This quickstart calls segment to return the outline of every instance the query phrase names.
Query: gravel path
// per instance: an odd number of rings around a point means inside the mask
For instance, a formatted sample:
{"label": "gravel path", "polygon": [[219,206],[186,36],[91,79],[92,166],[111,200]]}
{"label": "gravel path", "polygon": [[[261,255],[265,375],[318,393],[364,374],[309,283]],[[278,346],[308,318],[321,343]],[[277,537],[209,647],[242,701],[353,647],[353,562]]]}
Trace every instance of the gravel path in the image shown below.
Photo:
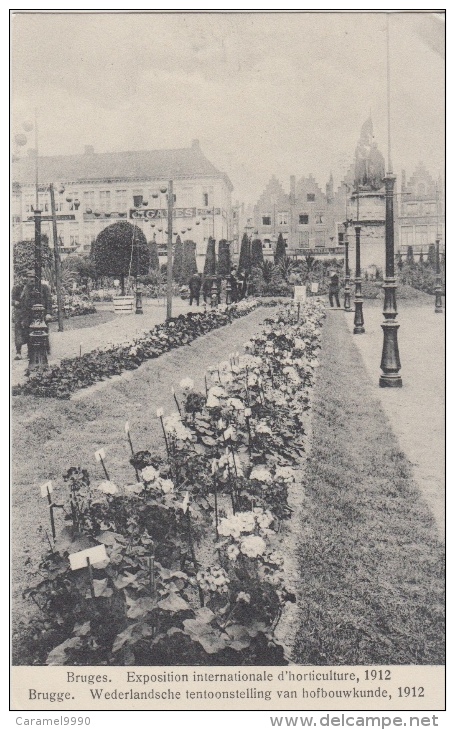
{"label": "gravel path", "polygon": [[[426,301],[418,306],[408,305],[399,307],[398,321],[400,325],[398,336],[403,387],[399,389],[378,388],[383,337],[382,324],[382,308],[364,305],[365,334],[352,336],[365,365],[376,395],[388,417],[402,449],[413,465],[414,477],[436,520],[440,536],[444,536],[445,494],[444,484],[445,434],[445,378],[444,351],[445,315],[434,313],[434,297],[427,297]],[[353,315],[344,314],[348,325],[352,332]]]}
{"label": "gravel path", "polygon": [[177,410],[171,392],[171,385],[179,392],[179,382],[185,376],[191,377],[199,390],[203,391],[205,367],[227,358],[230,352],[242,349],[243,343],[259,330],[264,319],[270,316],[274,309],[260,307],[250,314],[195,340],[190,346],[181,347],[145,363],[138,369],[127,373],[100,390],[93,389],[83,398],[67,401],[39,399],[29,396],[19,396],[13,399],[13,443],[14,463],[12,473],[13,596],[14,622],[16,626],[31,613],[32,607],[20,598],[30,578],[35,577],[40,556],[46,545],[45,535],[37,533],[37,528],[41,525],[48,529],[49,519],[46,501],[39,496],[39,485],[50,479],[55,481],[54,486],[62,482],[61,476],[72,465],[87,467],[92,479],[99,480],[104,478],[100,465],[94,461],[94,451],[103,446],[106,451],[106,464],[113,481],[134,481],[134,472],[129,463],[130,453],[124,430],[124,422],[129,420],[134,448],[165,452],[160,424],[156,416],[156,409],[163,406],[165,413]]}

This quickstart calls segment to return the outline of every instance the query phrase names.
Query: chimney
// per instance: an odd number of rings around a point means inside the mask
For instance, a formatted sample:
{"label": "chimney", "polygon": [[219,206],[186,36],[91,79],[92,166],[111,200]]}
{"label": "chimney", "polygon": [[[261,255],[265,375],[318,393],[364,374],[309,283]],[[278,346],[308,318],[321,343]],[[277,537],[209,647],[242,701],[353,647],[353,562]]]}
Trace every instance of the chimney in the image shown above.
{"label": "chimney", "polygon": [[291,175],[290,178],[290,201],[292,205],[295,204],[295,199],[296,183],[296,179],[295,175]]}
{"label": "chimney", "polygon": [[193,139],[191,145],[192,149],[197,150],[201,149],[200,148],[200,144],[199,139]]}
{"label": "chimney", "polygon": [[84,154],[87,155],[93,155],[94,153],[94,147],[91,145],[85,145],[84,148]]}

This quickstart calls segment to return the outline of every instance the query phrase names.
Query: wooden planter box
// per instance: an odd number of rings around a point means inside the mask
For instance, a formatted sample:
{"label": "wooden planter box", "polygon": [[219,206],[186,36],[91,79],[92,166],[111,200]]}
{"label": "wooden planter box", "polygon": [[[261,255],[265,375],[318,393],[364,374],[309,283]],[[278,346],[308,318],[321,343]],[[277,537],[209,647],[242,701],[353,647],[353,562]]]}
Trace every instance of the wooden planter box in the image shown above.
{"label": "wooden planter box", "polygon": [[113,296],[114,312],[117,314],[124,314],[133,313],[135,305],[135,296]]}

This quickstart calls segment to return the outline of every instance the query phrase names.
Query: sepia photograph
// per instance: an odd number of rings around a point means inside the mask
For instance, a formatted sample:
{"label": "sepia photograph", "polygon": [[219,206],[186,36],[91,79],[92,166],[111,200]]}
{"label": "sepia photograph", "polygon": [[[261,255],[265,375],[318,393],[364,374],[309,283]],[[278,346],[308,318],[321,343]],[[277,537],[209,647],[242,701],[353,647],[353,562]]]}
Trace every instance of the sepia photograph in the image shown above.
{"label": "sepia photograph", "polygon": [[210,708],[262,708],[288,700],[321,707],[444,709],[445,603],[445,11],[133,11],[11,10],[10,163],[11,655],[15,709],[72,708],[188,709],[208,700]]}

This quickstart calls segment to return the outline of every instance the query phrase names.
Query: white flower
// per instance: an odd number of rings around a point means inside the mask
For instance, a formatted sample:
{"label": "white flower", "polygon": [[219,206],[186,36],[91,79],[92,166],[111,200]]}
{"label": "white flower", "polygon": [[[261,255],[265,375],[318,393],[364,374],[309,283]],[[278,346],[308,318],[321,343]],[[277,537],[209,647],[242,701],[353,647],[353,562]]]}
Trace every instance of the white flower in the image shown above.
{"label": "white flower", "polygon": [[250,535],[245,537],[241,540],[240,547],[241,552],[248,557],[255,558],[264,553],[266,549],[266,542],[262,537],[254,535]]}
{"label": "white flower", "polygon": [[252,409],[250,407],[246,407],[248,408],[245,408],[245,417],[251,417],[252,413]]}
{"label": "white flower", "polygon": [[159,476],[159,472],[152,466],[146,466],[145,468],[141,470],[142,478],[143,476],[144,481],[148,482],[152,482],[153,481]]}
{"label": "white flower", "polygon": [[250,594],[248,594],[244,592],[239,592],[238,596],[237,594],[236,602],[243,602],[249,604],[251,599]]}
{"label": "white flower", "polygon": [[229,398],[227,402],[229,406],[235,409],[240,411],[245,409],[245,407],[242,401],[238,398]]}
{"label": "white flower", "polygon": [[211,394],[209,394],[206,401],[206,405],[208,408],[212,408],[217,407],[221,404],[218,398]]}
{"label": "white flower", "polygon": [[117,485],[110,481],[106,480],[95,486],[96,489],[98,489],[106,494],[114,494],[118,493],[119,489],[118,489]]}
{"label": "white flower", "polygon": [[239,538],[242,532],[252,532],[255,528],[256,523],[254,514],[251,512],[245,512],[243,513],[238,513],[227,518],[223,518],[220,522],[218,530],[219,534],[223,536],[231,536],[235,538]]}
{"label": "white flower", "polygon": [[252,470],[250,474],[250,479],[255,479],[262,482],[267,483],[272,482],[272,476],[269,470],[263,467],[255,466]]}
{"label": "white flower", "polygon": [[257,433],[267,434],[272,435],[272,432],[270,428],[267,424],[263,422],[259,422],[256,426],[255,429]]}
{"label": "white flower", "polygon": [[170,492],[174,490],[174,483],[169,479],[160,479],[159,481],[159,485],[161,489],[165,494]]}
{"label": "white flower", "polygon": [[267,531],[274,518],[271,512],[269,511],[264,512],[260,510],[256,510],[255,515],[259,528],[264,531]]}
{"label": "white flower", "polygon": [[212,386],[209,390],[208,393],[209,397],[211,394],[217,398],[224,397],[226,396],[226,392],[223,387],[218,386],[214,385],[216,386]]}
{"label": "white flower", "polygon": [[190,378],[185,378],[180,381],[180,388],[183,390],[189,390],[187,391],[193,390],[194,386],[194,381]]}
{"label": "white flower", "polygon": [[236,545],[232,544],[227,547],[227,554],[228,558],[232,561],[236,560],[237,557],[240,551]]}
{"label": "white flower", "polygon": [[294,471],[291,467],[287,466],[277,466],[275,473],[276,477],[286,480],[295,481],[295,475]]}
{"label": "white flower", "polygon": [[156,412],[157,417],[161,418],[164,414],[164,412],[163,408],[158,408]]}

